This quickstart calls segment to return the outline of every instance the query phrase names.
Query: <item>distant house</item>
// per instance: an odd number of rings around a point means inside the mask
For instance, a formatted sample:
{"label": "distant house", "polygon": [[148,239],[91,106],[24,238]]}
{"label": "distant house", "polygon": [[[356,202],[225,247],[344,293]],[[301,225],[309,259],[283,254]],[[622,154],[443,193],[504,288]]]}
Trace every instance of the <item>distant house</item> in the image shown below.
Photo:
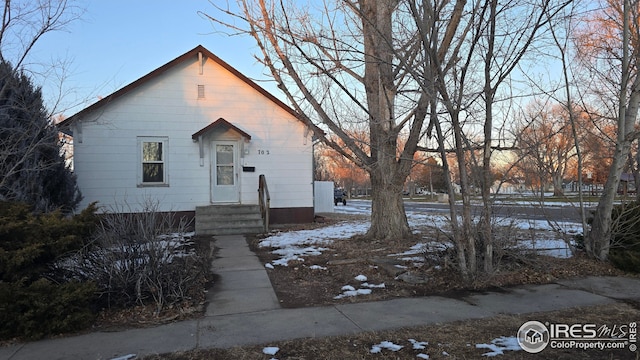
{"label": "distant house", "polygon": [[313,221],[312,134],[292,109],[202,46],[198,46],[65,120],[61,125],[74,139],[74,170],[84,198],[81,207],[97,200],[106,212],[125,205],[134,212],[142,209],[140,204],[150,198],[159,202],[162,211],[171,211],[194,215],[196,207],[258,205],[258,181],[260,173],[265,175],[271,196],[271,223]]}
{"label": "distant house", "polygon": [[496,180],[491,187],[491,193],[510,194],[517,194],[522,192],[525,190],[525,186],[524,181],[517,179],[511,178],[513,179],[501,180]]}
{"label": "distant house", "polygon": [[622,195],[633,194],[637,193],[636,192],[635,179],[634,174],[630,173],[622,173],[620,177],[620,180],[617,192]]}

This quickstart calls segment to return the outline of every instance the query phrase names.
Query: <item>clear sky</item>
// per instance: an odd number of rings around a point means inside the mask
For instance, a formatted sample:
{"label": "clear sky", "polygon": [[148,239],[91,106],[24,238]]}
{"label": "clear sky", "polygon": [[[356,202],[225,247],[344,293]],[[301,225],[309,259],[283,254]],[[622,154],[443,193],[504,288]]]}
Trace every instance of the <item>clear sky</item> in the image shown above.
{"label": "clear sky", "polygon": [[[66,107],[84,99],[88,100],[83,105],[67,109],[64,113],[67,117],[88,105],[152,71],[200,44],[246,75],[255,80],[266,80],[265,69],[252,58],[257,49],[253,39],[247,36],[230,37],[220,32],[226,28],[220,25],[213,26],[208,20],[199,15],[198,10],[217,17],[224,16],[207,0],[90,0],[82,3],[86,10],[82,19],[69,26],[67,31],[51,33],[40,39],[31,60],[45,62],[55,58],[67,58],[71,60],[68,70],[69,78],[64,81],[64,87],[69,93],[65,98]],[[43,83],[44,98],[49,102],[56,90]],[[261,82],[262,86],[276,95],[275,86]],[[226,6],[227,0],[211,0],[221,6]]]}

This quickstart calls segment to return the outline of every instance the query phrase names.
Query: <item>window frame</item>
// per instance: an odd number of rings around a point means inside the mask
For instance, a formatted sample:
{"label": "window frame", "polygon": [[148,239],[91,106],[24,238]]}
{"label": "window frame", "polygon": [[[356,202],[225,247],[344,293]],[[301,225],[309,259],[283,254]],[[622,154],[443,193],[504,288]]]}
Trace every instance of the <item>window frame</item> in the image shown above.
{"label": "window frame", "polygon": [[[168,155],[169,143],[169,138],[165,136],[141,136],[137,138],[138,161],[137,178],[137,187],[169,187]],[[144,182],[144,164],[162,164],[162,182]],[[162,149],[161,156],[161,160],[157,161],[144,161],[144,143],[160,143]]]}

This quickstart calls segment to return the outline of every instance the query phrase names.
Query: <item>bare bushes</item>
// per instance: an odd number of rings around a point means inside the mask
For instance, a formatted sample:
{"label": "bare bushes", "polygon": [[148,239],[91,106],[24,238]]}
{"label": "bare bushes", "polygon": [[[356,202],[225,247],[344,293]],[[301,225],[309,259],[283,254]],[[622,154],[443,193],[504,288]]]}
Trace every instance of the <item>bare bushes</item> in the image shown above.
{"label": "bare bushes", "polygon": [[101,305],[109,307],[124,307],[138,304],[142,305],[155,304],[155,311],[158,315],[166,306],[192,300],[202,295],[209,272],[210,257],[209,251],[198,246],[194,239],[194,234],[186,231],[188,224],[181,220],[176,220],[173,213],[159,212],[157,203],[147,201],[142,212],[126,213],[121,210],[104,216],[92,240],[79,255],[73,270],[76,276],[92,280],[97,284]]}
{"label": "bare bushes", "polygon": [[[488,272],[478,267],[476,273],[470,274],[467,279],[472,281],[479,277],[484,277],[509,270],[522,265],[532,266],[543,262],[549,257],[566,258],[572,256],[575,248],[571,226],[560,222],[537,220],[525,220],[507,216],[499,216],[493,215],[491,221],[492,271]],[[458,251],[461,250],[455,246],[454,236],[450,224],[452,220],[444,215],[442,218],[435,218],[429,234],[431,249],[426,249],[427,263],[433,266],[438,265],[445,267],[452,267],[460,270]],[[480,219],[476,216],[470,224],[471,231],[475,234],[481,234],[481,228]],[[482,249],[485,245],[483,236],[475,235],[475,246]],[[476,252],[476,264],[483,264],[485,260],[485,253]]]}

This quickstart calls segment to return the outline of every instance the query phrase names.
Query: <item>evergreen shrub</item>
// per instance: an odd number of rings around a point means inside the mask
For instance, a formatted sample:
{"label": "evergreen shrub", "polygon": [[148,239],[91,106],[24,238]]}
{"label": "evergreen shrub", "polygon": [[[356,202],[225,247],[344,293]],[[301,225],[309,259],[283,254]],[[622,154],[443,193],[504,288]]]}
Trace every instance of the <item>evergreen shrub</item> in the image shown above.
{"label": "evergreen shrub", "polygon": [[62,332],[76,331],[88,325],[93,320],[92,303],[95,295],[96,287],[92,282],[78,282],[58,270],[56,264],[82,248],[85,239],[93,233],[97,218],[95,214],[96,206],[92,205],[75,217],[65,217],[60,211],[35,215],[29,205],[12,202],[0,202],[0,325],[0,338],[20,337],[34,339]]}
{"label": "evergreen shrub", "polygon": [[640,203],[634,202],[632,203],[619,205],[614,208],[612,214],[613,223],[612,224],[611,247],[609,255],[609,259],[614,266],[625,271],[640,273]]}

